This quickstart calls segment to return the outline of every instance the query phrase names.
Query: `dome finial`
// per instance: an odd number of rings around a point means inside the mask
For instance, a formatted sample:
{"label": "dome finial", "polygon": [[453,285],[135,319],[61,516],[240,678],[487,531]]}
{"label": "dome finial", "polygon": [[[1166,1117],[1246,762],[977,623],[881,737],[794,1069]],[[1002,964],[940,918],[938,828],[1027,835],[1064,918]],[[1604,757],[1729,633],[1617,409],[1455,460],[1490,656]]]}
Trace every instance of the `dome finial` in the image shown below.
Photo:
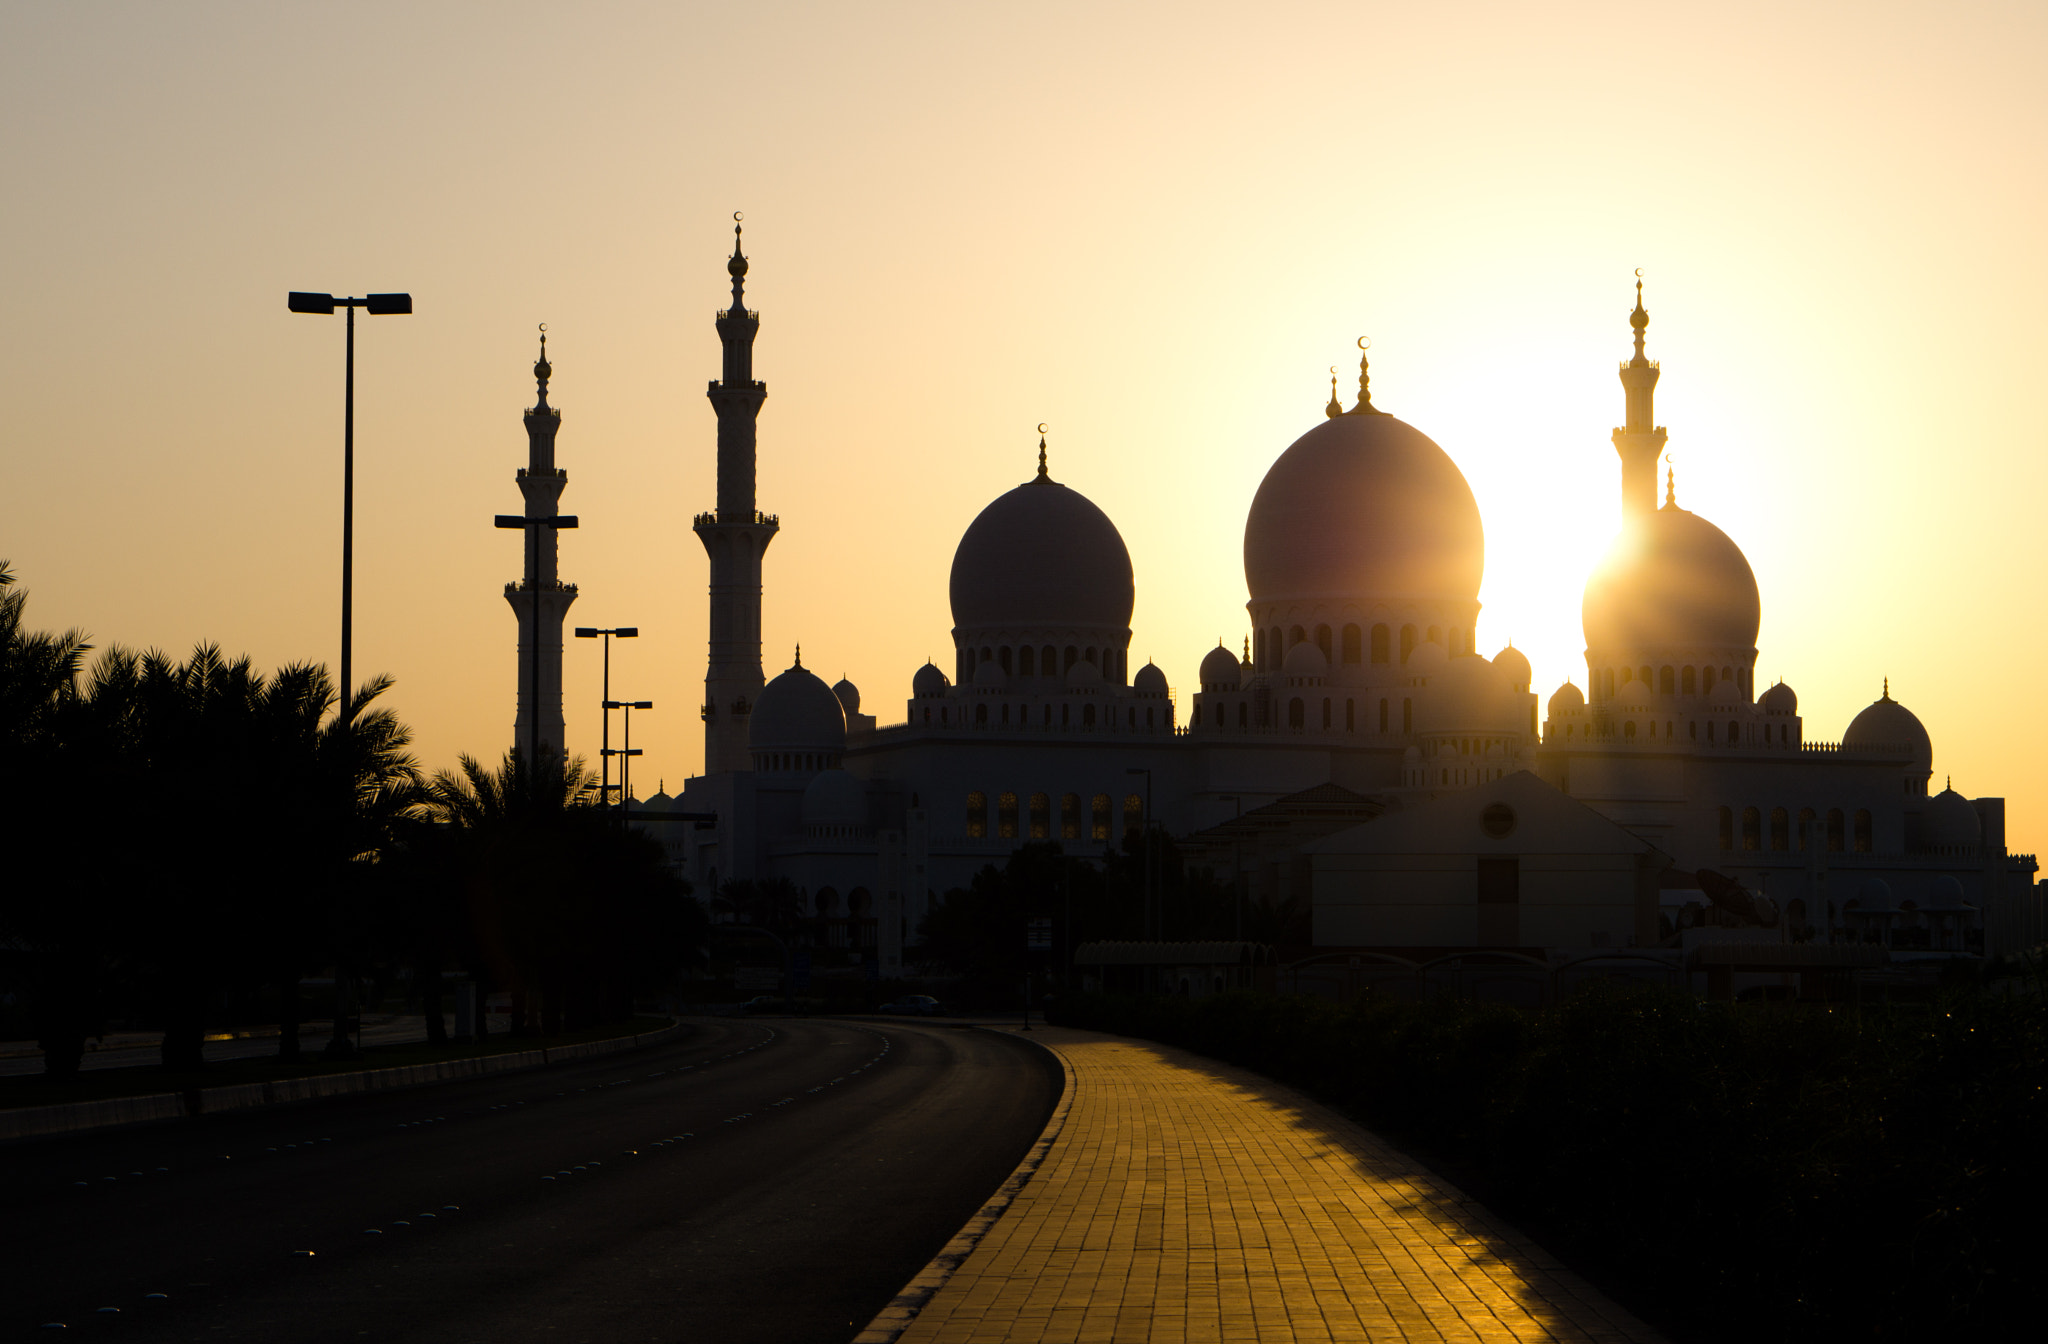
{"label": "dome finial", "polygon": [[1675,508],[1675,472],[1667,458],[1667,497],[1665,503],[1666,507]]}
{"label": "dome finial", "polygon": [[1043,480],[1049,480],[1047,461],[1047,449],[1045,436],[1047,428],[1046,422],[1040,422],[1038,428],[1040,435],[1040,442],[1038,446],[1038,465],[1036,479]]}
{"label": "dome finial", "polygon": [[546,354],[546,323],[541,323],[538,328],[540,333],[540,355],[534,367],[534,374],[537,380],[538,400],[536,409],[548,409],[547,385],[552,373],[552,368]]}
{"label": "dome finial", "polygon": [[1325,409],[1327,418],[1337,418],[1343,414],[1343,409],[1337,393],[1338,373],[1338,367],[1333,365],[1330,369],[1331,379],[1331,390],[1330,399]]}
{"label": "dome finial", "polygon": [[1243,652],[1241,658],[1241,662],[1245,665],[1249,665],[1251,661],[1251,651],[1248,634],[1246,635],[1243,642]]}
{"label": "dome finial", "polygon": [[1370,400],[1369,383],[1369,363],[1366,353],[1370,347],[1370,337],[1361,336],[1356,343],[1361,352],[1359,383],[1359,403],[1348,413],[1355,415],[1375,415],[1384,413],[1373,407]]}
{"label": "dome finial", "polygon": [[795,646],[794,666],[801,669],[801,646],[799,641]]}
{"label": "dome finial", "polygon": [[742,226],[743,212],[735,211],[733,217],[735,224],[735,241],[734,250],[728,262],[728,271],[733,283],[733,294],[732,311],[737,315],[744,315],[743,284],[749,268],[748,261],[742,251]]}
{"label": "dome finial", "polygon": [[1882,700],[1890,701],[1888,676],[1884,678],[1883,685]]}

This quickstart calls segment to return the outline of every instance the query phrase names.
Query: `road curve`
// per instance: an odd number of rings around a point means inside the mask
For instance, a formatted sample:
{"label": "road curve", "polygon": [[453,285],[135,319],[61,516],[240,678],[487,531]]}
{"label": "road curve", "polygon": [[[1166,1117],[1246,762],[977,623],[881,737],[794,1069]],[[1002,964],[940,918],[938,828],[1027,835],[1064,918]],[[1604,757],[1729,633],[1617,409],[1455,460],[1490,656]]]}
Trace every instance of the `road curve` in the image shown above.
{"label": "road curve", "polygon": [[0,1328],[23,1337],[251,1341],[717,1341],[722,1344],[846,1341],[930,1259],[1022,1158],[1058,1099],[1061,1072],[1052,1058],[1002,1035],[952,1028],[797,1019],[693,1020],[676,1042],[623,1056],[394,1093],[0,1147],[0,1177],[15,1243],[0,1291]]}

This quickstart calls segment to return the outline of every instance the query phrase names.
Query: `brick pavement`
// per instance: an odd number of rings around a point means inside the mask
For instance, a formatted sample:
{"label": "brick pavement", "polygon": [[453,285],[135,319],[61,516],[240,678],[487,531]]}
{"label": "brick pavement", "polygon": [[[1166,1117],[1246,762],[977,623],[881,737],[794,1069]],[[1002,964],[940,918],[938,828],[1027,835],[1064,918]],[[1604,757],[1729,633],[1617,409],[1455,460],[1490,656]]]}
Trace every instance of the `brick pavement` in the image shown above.
{"label": "brick pavement", "polygon": [[1035,1174],[1018,1178],[1007,1210],[989,1209],[859,1339],[914,1344],[1194,1344],[1198,1341],[1656,1341],[1662,1338],[1482,1207],[1349,1120],[1257,1074],[1135,1039],[1050,1028],[1032,1033],[1066,1064],[1067,1093]]}

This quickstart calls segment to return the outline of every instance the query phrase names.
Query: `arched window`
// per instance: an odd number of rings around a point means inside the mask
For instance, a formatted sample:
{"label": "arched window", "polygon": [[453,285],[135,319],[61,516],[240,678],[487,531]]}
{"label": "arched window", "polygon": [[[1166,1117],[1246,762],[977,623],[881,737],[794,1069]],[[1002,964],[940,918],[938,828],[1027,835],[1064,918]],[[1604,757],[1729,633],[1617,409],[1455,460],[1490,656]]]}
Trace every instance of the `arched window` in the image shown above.
{"label": "arched window", "polygon": [[1132,728],[1136,728],[1136,710],[1134,706],[1127,708],[1127,727]]}
{"label": "arched window", "polygon": [[1641,668],[1639,673],[1640,679],[1644,685],[1646,692],[1652,684],[1653,676],[1652,669],[1646,665]]}
{"label": "arched window", "polygon": [[1083,727],[1092,729],[1096,723],[1096,707],[1092,702],[1083,706]]}
{"label": "arched window", "polygon": [[1417,641],[1417,630],[1413,625],[1402,625],[1399,636],[1399,655],[1401,664],[1405,665],[1411,656]]}
{"label": "arched window", "polygon": [[1724,681],[1734,679],[1734,671],[1731,667],[1723,666],[1720,672],[1720,678]]}
{"label": "arched window", "polygon": [[1305,708],[1304,701],[1299,697],[1295,697],[1290,700],[1288,714],[1290,728],[1297,729],[1304,727],[1305,721]]}
{"label": "arched window", "polygon": [[1830,809],[1826,816],[1827,840],[1827,851],[1835,853],[1843,852],[1846,847],[1846,831],[1845,816],[1841,809]]}
{"label": "arched window", "polygon": [[979,791],[968,793],[967,804],[967,833],[970,838],[985,838],[988,830],[988,811],[986,794]]}
{"label": "arched window", "polygon": [[1786,851],[1790,848],[1789,825],[1789,816],[1786,808],[1778,807],[1773,809],[1770,815],[1770,848],[1774,851]]}
{"label": "arched window", "polygon": [[1254,631],[1254,667],[1263,670],[1267,665],[1266,636],[1264,628]]}
{"label": "arched window", "polygon": [[1361,662],[1362,653],[1361,630],[1356,624],[1346,624],[1342,631],[1342,661],[1348,664],[1357,664]]}
{"label": "arched window", "polygon": [[1681,687],[1682,693],[1689,696],[1695,694],[1697,689],[1697,669],[1692,666],[1688,666],[1683,669],[1681,677]]}
{"label": "arched window", "polygon": [[1248,703],[1240,701],[1238,705],[1238,727],[1243,728],[1248,727]]}
{"label": "arched window", "polygon": [[1621,686],[1625,687],[1630,684],[1634,677],[1633,669],[1628,667],[1623,667],[1620,671],[1620,682]]}
{"label": "arched window", "polygon": [[1428,628],[1426,637],[1427,642],[1440,644],[1442,641],[1442,632],[1440,627],[1432,625]]}
{"label": "arched window", "polygon": [[1001,711],[1001,721],[1004,726],[1008,726],[1010,721],[1011,707],[1007,704],[1003,704]]}
{"label": "arched window", "polygon": [[1061,724],[1062,728],[1070,726],[1071,722],[1071,704],[1064,703],[1060,706]]}
{"label": "arched window", "polygon": [[1868,810],[1858,809],[1854,815],[1853,846],[1855,852],[1867,853],[1872,851],[1872,816]]}
{"label": "arched window", "polygon": [[945,707],[941,707],[940,714],[942,726],[949,725],[950,721],[949,713],[949,709]]}
{"label": "arched window", "polygon": [[1302,642],[1308,637],[1304,626],[1296,625],[1289,629],[1286,644],[1288,650]]}
{"label": "arched window", "polygon": [[1675,693],[1675,669],[1669,665],[1660,668],[1658,685],[1660,693],[1667,695]]}
{"label": "arched window", "polygon": [[931,720],[931,708],[927,705],[923,710],[923,721],[928,724]]}
{"label": "arched window", "polygon": [[1390,630],[1385,624],[1377,624],[1372,627],[1370,639],[1371,662],[1376,665],[1387,664],[1390,660]]}
{"label": "arched window", "polygon": [[1127,837],[1141,832],[1144,824],[1144,800],[1142,794],[1132,793],[1125,796],[1123,808],[1123,832]]}
{"label": "arched window", "polygon": [[1052,718],[1052,706],[1048,703],[1043,706],[1042,711],[1042,725],[1046,727],[1050,727]]}
{"label": "arched window", "polygon": [[1328,625],[1319,624],[1315,629],[1314,639],[1317,646],[1324,656],[1326,663],[1334,662],[1332,643],[1332,632]]}
{"label": "arched window", "polygon": [[1077,840],[1081,838],[1081,811],[1079,795],[1072,793],[1067,793],[1062,795],[1061,808],[1061,838],[1067,840]]}
{"label": "arched window", "polygon": [[1345,725],[1347,732],[1355,731],[1355,699],[1346,698]]}
{"label": "arched window", "polygon": [[1747,807],[1742,813],[1742,848],[1748,852],[1761,849],[1761,820],[1759,810],[1754,807]]}
{"label": "arched window", "polygon": [[1378,731],[1383,734],[1388,731],[1389,723],[1389,701],[1385,698],[1380,698],[1378,706]]}
{"label": "arched window", "polygon": [[1710,720],[1706,722],[1707,739],[1710,744],[1716,740],[1716,723]]}
{"label": "arched window", "polygon": [[1018,831],[1018,800],[1015,792],[1003,792],[998,799],[998,829],[1000,838],[1016,838]]}
{"label": "arched window", "polygon": [[1050,801],[1048,795],[1042,792],[1033,794],[1029,801],[1029,835],[1031,839],[1041,840],[1050,838]]}
{"label": "arched window", "polygon": [[1063,657],[1062,672],[1070,672],[1079,658],[1078,649],[1074,646],[1066,646]]}
{"label": "arched window", "polygon": [[1321,709],[1321,727],[1326,730],[1331,727],[1331,700],[1326,697],[1322,700]]}
{"label": "arched window", "polygon": [[1013,652],[1011,646],[1001,646],[998,650],[998,662],[1003,672],[1007,675],[1013,671]]}
{"label": "arched window", "polygon": [[1738,744],[1740,739],[1738,722],[1731,720],[1727,726],[1726,742],[1732,746]]}
{"label": "arched window", "polygon": [[1797,834],[1798,848],[1802,851],[1807,850],[1811,842],[1816,815],[1812,808],[1801,808],[1797,815]]}
{"label": "arched window", "polygon": [[1035,676],[1035,649],[1031,646],[1022,646],[1018,651],[1018,675],[1026,677]]}
{"label": "arched window", "polygon": [[1269,666],[1277,669],[1284,659],[1284,647],[1282,641],[1282,633],[1279,627],[1272,627],[1269,633],[1268,649],[1270,660]]}
{"label": "arched window", "polygon": [[1412,733],[1413,709],[1412,698],[1404,698],[1403,703],[1402,726],[1402,733],[1407,734]]}
{"label": "arched window", "polygon": [[829,918],[837,915],[839,907],[839,897],[835,889],[829,886],[818,889],[813,898],[814,911],[818,917]]}
{"label": "arched window", "polygon": [[856,887],[847,895],[847,908],[850,915],[863,918],[868,915],[872,907],[872,895],[865,887]]}
{"label": "arched window", "polygon": [[1098,651],[1092,646],[1082,650],[1082,656],[1084,661],[1095,664],[1098,660]]}
{"label": "arched window", "polygon": [[1153,707],[1147,707],[1146,712],[1146,727],[1149,729],[1154,727],[1154,719],[1155,711]]}
{"label": "arched window", "polygon": [[975,706],[975,726],[986,726],[988,722],[988,707],[986,703],[980,703]]}
{"label": "arched window", "polygon": [[1057,674],[1058,666],[1058,657],[1057,650],[1052,646],[1044,646],[1041,651],[1039,663],[1040,675],[1050,677]]}
{"label": "arched window", "polygon": [[1733,813],[1729,807],[1723,806],[1717,810],[1717,842],[1720,849],[1730,851],[1734,846]]}

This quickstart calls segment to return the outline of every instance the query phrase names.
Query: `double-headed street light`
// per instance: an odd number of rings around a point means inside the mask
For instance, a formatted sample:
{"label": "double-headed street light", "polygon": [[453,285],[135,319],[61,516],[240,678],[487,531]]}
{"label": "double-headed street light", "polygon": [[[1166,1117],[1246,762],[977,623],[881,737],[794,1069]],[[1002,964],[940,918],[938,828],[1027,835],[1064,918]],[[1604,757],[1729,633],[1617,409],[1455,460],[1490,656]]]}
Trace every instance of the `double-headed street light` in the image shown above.
{"label": "double-headed street light", "polygon": [[640,750],[630,748],[630,727],[631,713],[634,709],[651,710],[654,706],[652,701],[615,701],[607,700],[603,702],[605,710],[620,709],[625,710],[624,731],[624,748],[615,750],[606,748],[606,755],[618,755],[622,757],[619,809],[623,826],[629,813],[629,779],[631,758],[642,754]]}
{"label": "double-headed street light", "polygon": [[541,635],[540,561],[539,540],[543,528],[574,529],[578,527],[578,516],[528,517],[521,515],[495,515],[494,524],[499,529],[526,529],[529,548],[527,582],[532,594],[532,612],[530,634],[529,770],[538,799],[538,775],[540,755]]}
{"label": "double-headed street light", "polygon": [[611,637],[634,638],[639,634],[637,627],[623,627],[607,629],[579,627],[573,631],[576,638],[604,638],[603,676],[601,704],[606,706],[602,715],[602,735],[601,752],[603,803],[610,806],[609,758],[610,754],[608,738],[609,716],[609,641]]}
{"label": "double-headed street light", "polygon": [[353,373],[354,311],[361,306],[374,315],[406,315],[414,312],[411,295],[403,293],[372,294],[362,298],[338,298],[326,293],[289,292],[288,310],[295,313],[331,315],[337,306],[347,309],[344,440],[344,491],[340,691],[340,721],[344,726],[352,721],[352,533],[353,507]]}

